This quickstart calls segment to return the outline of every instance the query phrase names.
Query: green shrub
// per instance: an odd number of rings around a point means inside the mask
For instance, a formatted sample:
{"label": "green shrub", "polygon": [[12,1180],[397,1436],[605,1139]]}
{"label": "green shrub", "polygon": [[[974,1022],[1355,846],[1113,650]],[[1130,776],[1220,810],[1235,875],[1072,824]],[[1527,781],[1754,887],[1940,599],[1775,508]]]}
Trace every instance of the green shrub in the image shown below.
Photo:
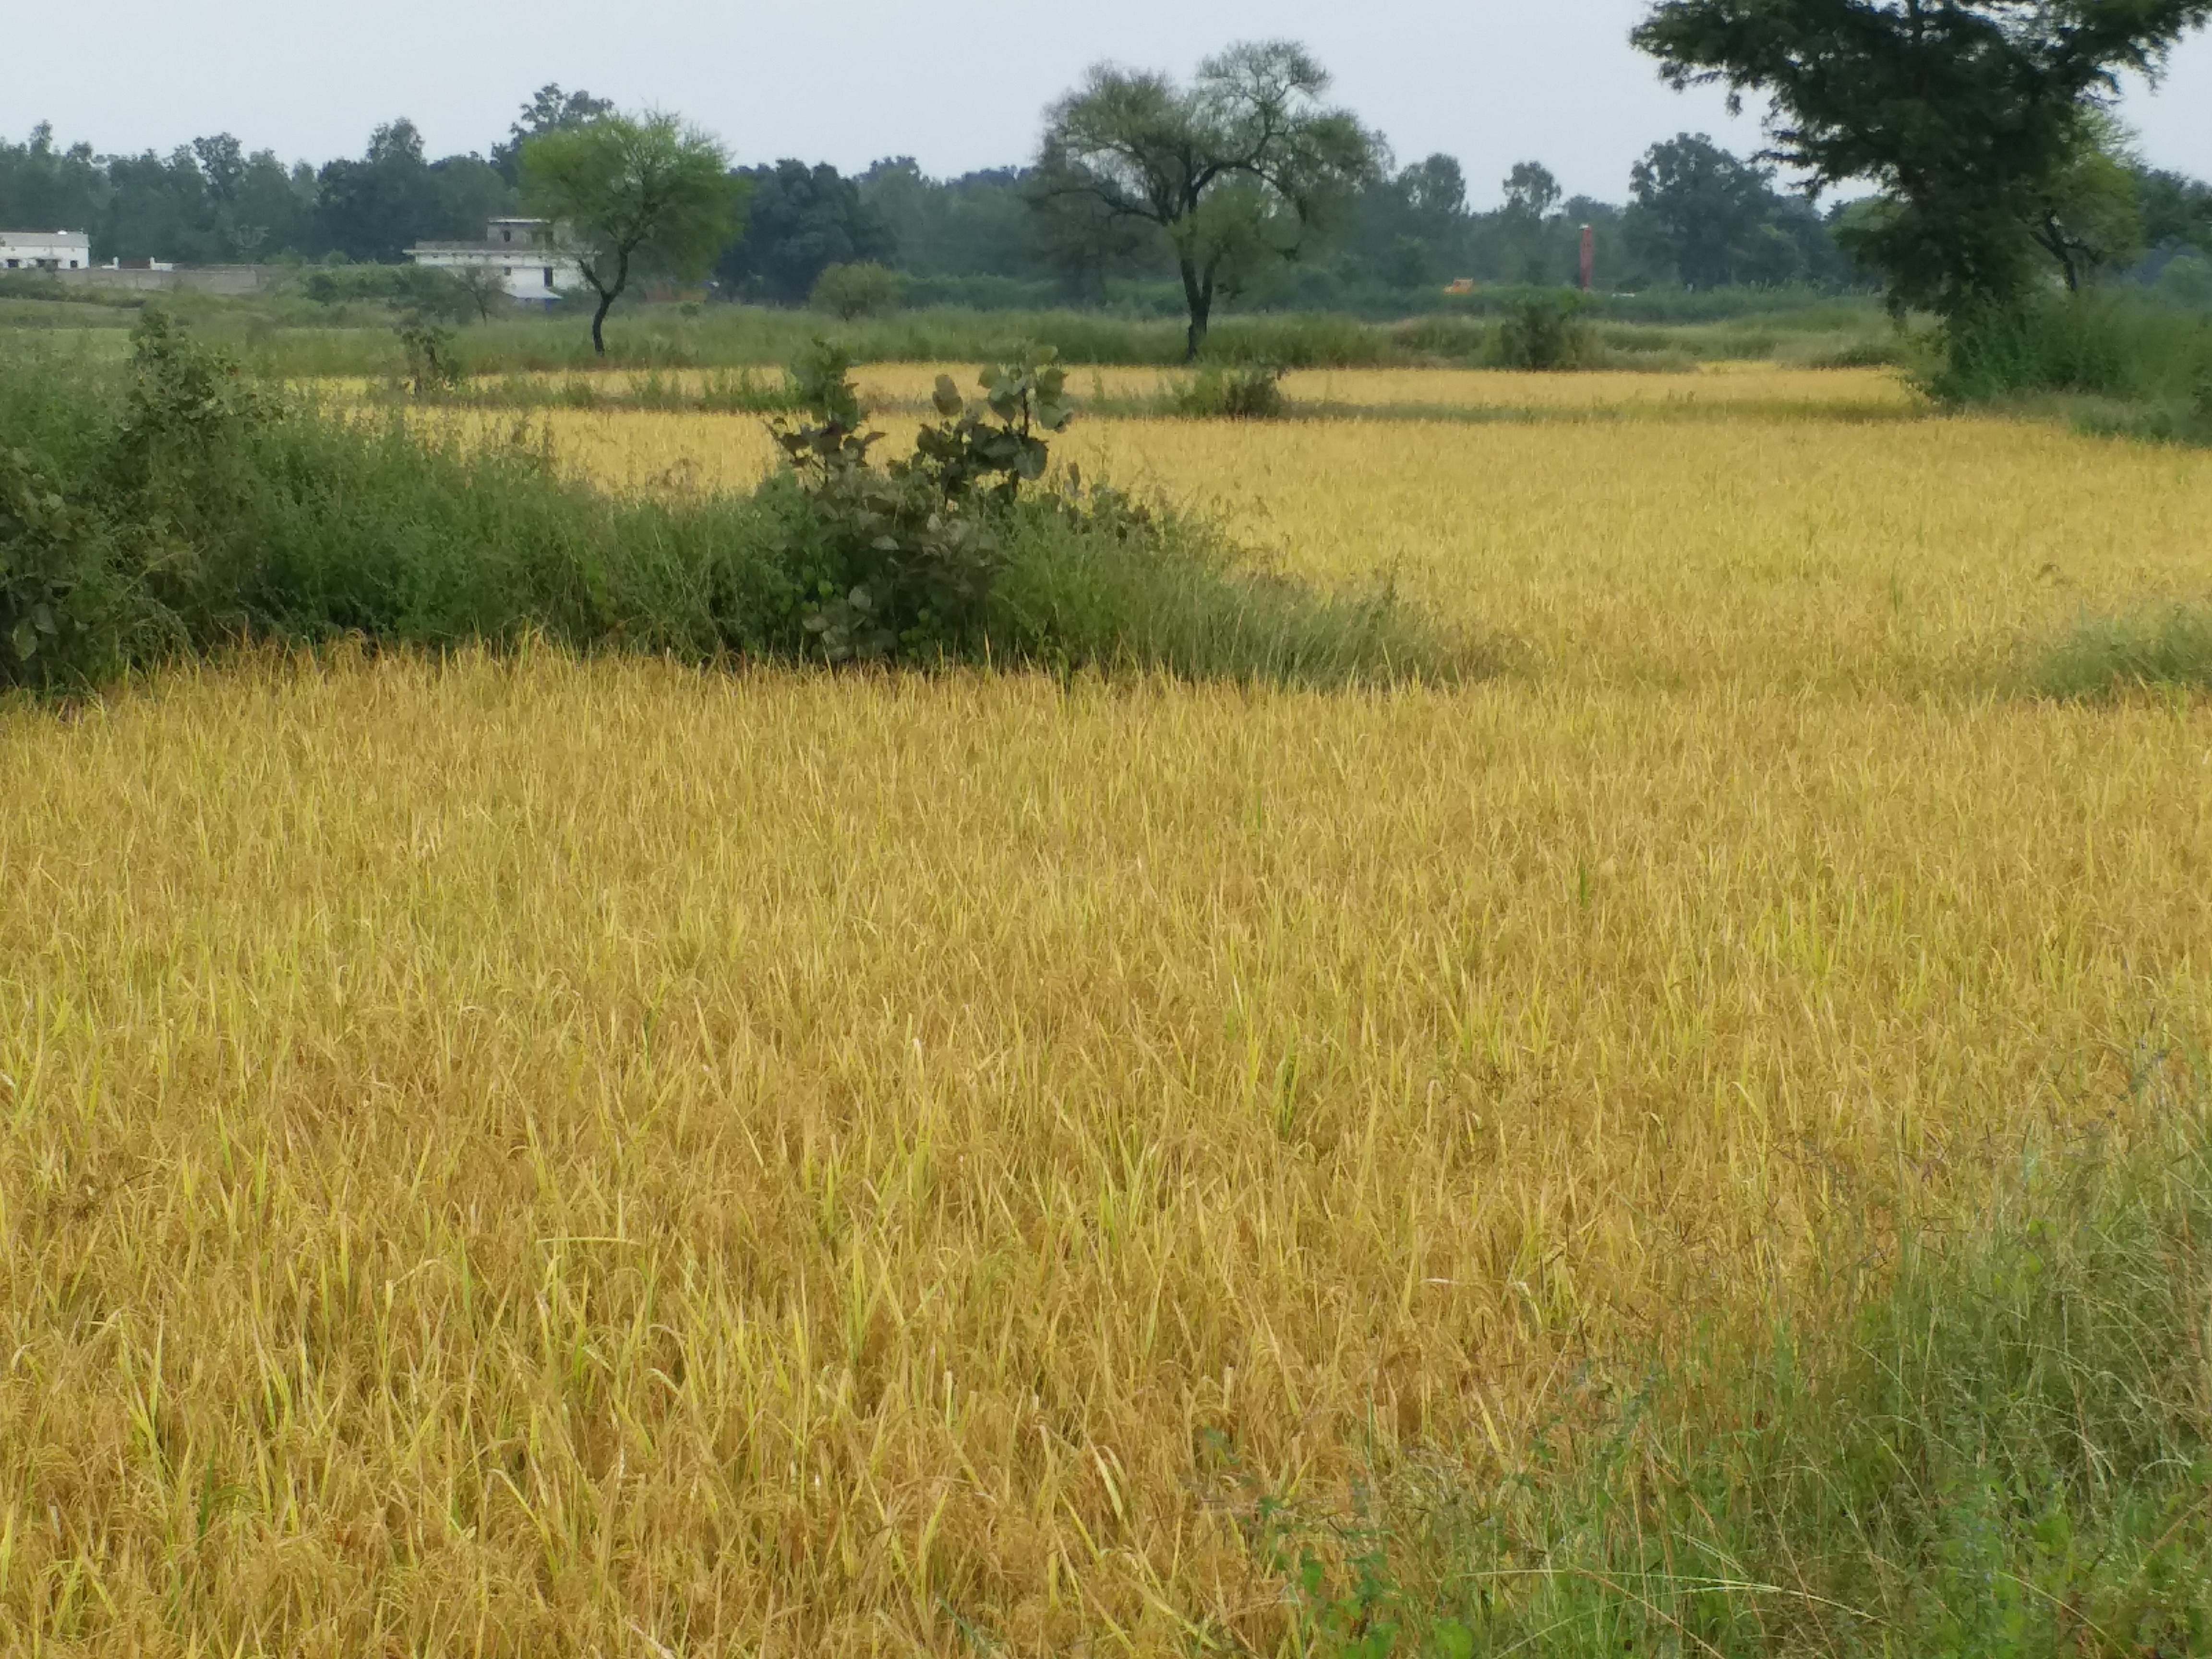
{"label": "green shrub", "polygon": [[1498,335],[1499,356],[1504,367],[1533,370],[1563,370],[1592,366],[1598,354],[1595,331],[1582,314],[1587,304],[1580,295],[1567,291],[1538,293],[1526,299],[1506,317]]}
{"label": "green shrub", "polygon": [[2167,262],[2156,283],[2154,291],[2170,304],[2202,313],[2212,313],[2212,258],[2189,249]]}
{"label": "green shrub", "polygon": [[809,300],[810,308],[848,320],[886,315],[897,308],[900,289],[899,277],[888,269],[876,263],[835,264],[824,269],[814,284]]}
{"label": "green shrub", "polygon": [[0,448],[0,686],[76,684],[96,679],[114,666],[129,622],[125,597],[118,592],[118,563],[100,526],[90,514],[70,502],[21,450]]}
{"label": "green shrub", "polygon": [[477,313],[477,307],[465,284],[451,270],[411,264],[395,265],[336,265],[313,269],[300,279],[301,291],[318,305],[331,308],[349,302],[390,307],[459,323]]}
{"label": "green shrub", "polygon": [[381,422],[265,392],[160,313],[148,313],[127,368],[0,344],[0,681],[14,685],[82,682],[128,665],[256,637],[308,644],[349,634],[378,642],[435,646],[535,636],[577,649],[638,648],[688,659],[968,660],[1283,678],[1318,684],[1474,672],[1485,659],[1381,598],[1358,605],[1328,600],[1232,558],[1216,538],[1170,513],[1139,509],[1113,491],[1047,480],[1046,439],[1067,416],[1059,370],[1042,353],[988,375],[975,403],[941,382],[938,413],[906,459],[877,466],[841,358],[819,352],[798,367],[787,392],[813,412],[783,429],[795,465],[744,494],[615,499],[559,474],[526,421],[502,443],[432,440],[396,412]]}
{"label": "green shrub", "polygon": [[1006,561],[989,595],[988,635],[995,658],[1055,666],[1153,670],[1190,678],[1221,678],[1324,688],[1415,679],[1447,683],[1502,672],[1508,664],[1495,647],[1448,635],[1405,605],[1387,584],[1347,596],[1321,595],[1258,562],[1206,523],[1072,477],[1021,503],[1006,526]]}
{"label": "green shrub", "polygon": [[1279,419],[1289,413],[1289,404],[1279,384],[1287,370],[1280,365],[1256,362],[1235,366],[1207,365],[1193,376],[1172,385],[1169,403],[1173,413],[1182,417],[1242,420]]}
{"label": "green shrub", "polygon": [[1955,320],[1945,331],[1943,363],[1926,384],[1932,394],[1954,404],[2036,393],[2081,394],[2122,400],[2186,400],[2201,374],[2212,372],[2212,324],[2134,294],[2101,290],[2045,299],[2015,312],[1987,312]]}
{"label": "green shrub", "polygon": [[2122,617],[2087,617],[2078,623],[2067,638],[2046,650],[2034,665],[2031,679],[2038,690],[2050,696],[2080,698],[2165,687],[2194,691],[2212,690],[2212,605],[2179,605]]}
{"label": "green shrub", "polygon": [[405,380],[416,395],[420,396],[459,385],[467,378],[455,349],[453,331],[434,319],[412,314],[394,327],[406,356]]}
{"label": "green shrub", "polygon": [[1046,354],[982,374],[983,402],[970,405],[947,374],[938,377],[934,401],[940,424],[922,427],[912,457],[878,469],[869,456],[882,435],[866,430],[846,352],[819,342],[790,374],[811,419],[775,422],[773,429],[802,486],[811,514],[814,550],[830,568],[822,604],[805,617],[805,624],[830,662],[948,655],[971,642],[1003,556],[1003,520],[1024,484],[1042,477],[1048,455],[1043,434],[1060,431],[1073,414],[1063,396],[1064,374]]}

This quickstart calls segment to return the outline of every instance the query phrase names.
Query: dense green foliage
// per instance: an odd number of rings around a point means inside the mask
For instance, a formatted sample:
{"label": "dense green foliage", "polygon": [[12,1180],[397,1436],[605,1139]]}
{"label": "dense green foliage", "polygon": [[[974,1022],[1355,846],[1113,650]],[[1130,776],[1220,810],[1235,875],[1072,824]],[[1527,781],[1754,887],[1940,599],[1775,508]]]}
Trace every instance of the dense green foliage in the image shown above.
{"label": "dense green foliage", "polygon": [[1578,295],[1564,291],[1531,295],[1505,319],[1499,334],[1498,360],[1504,367],[1535,370],[1556,370],[1583,367],[1595,362],[1600,354],[1595,331],[1582,313],[1584,307]]}
{"label": "dense green foliage", "polygon": [[725,293],[735,298],[795,305],[807,301],[824,272],[834,266],[884,263],[896,257],[898,244],[880,214],[863,196],[858,183],[842,177],[831,167],[786,159],[771,166],[738,169],[750,191],[744,232],[722,252],[715,268]]}
{"label": "dense green foliage", "polygon": [[2063,1654],[2118,1659],[2203,1653],[2212,1634],[2212,1442],[2207,1433],[2205,1245],[2212,1223],[2212,1146],[2201,1111],[2165,1086],[2202,1089],[2173,1055],[2145,1054],[2135,1074],[2150,1100],[2148,1146],[2028,1149],[1980,1213],[1876,1219],[1832,1247],[1825,1271],[1858,1305],[1841,1322],[1778,1313],[1763,1341],[1712,1346],[1668,1367],[1592,1364],[1567,1390],[1538,1455],[1498,1478],[1459,1479],[1440,1464],[1382,1479],[1365,1514],[1327,1519],[1263,1501],[1258,1529],[1295,1575],[1310,1651],[1328,1656],[1699,1653],[1718,1659],[1807,1653],[2006,1659]]}
{"label": "dense green foliage", "polygon": [[2169,255],[2188,247],[2212,254],[2212,185],[2169,171],[2137,167],[2134,175],[2135,194],[2142,217],[2142,234],[2146,246],[2155,253]]}
{"label": "dense green foliage", "polygon": [[494,146],[489,158],[507,184],[519,191],[522,182],[521,153],[531,140],[552,133],[574,130],[617,113],[613,101],[599,98],[582,89],[568,93],[556,82],[543,86],[522,108],[506,140]]}
{"label": "dense green foliage", "polygon": [[778,475],[753,493],[665,501],[611,498],[560,475],[523,427],[507,442],[468,448],[425,440],[404,418],[344,418],[271,391],[154,312],[141,323],[128,366],[12,343],[0,377],[0,685],[81,686],[133,665],[257,638],[309,644],[342,635],[428,647],[536,636],[573,647],[661,651],[697,662],[734,658],[981,659],[1340,682],[1406,673],[1458,674],[1480,662],[1389,601],[1324,599],[1255,570],[1203,525],[1091,485],[1045,479],[1042,434],[1065,414],[1048,363],[994,377],[975,407],[941,386],[942,414],[907,462],[877,467],[848,386],[815,356],[794,377],[816,409],[811,425],[787,428],[803,453],[830,428],[829,460]]}
{"label": "dense green foliage", "polygon": [[1738,285],[1774,287],[1808,279],[1829,284],[1845,283],[1851,275],[1826,222],[1807,202],[1777,191],[1771,165],[1741,161],[1702,135],[1685,134],[1650,148],[1631,171],[1632,204],[1624,226],[1630,242],[1654,268],[1670,273],[1686,288],[1706,289]]}
{"label": "dense green foliage", "polygon": [[1207,365],[1175,387],[1170,406],[1172,412],[1183,417],[1258,420],[1281,418],[1289,412],[1289,404],[1279,385],[1285,371],[1279,365],[1255,362],[1241,365]]}
{"label": "dense green foliage", "polygon": [[331,253],[358,262],[392,264],[410,244],[426,239],[472,239],[481,236],[485,222],[502,210],[509,195],[505,183],[493,167],[472,155],[428,161],[419,132],[403,118],[376,130],[362,160],[331,161],[317,173],[314,208],[318,241]]}
{"label": "dense green foliage", "polygon": [[897,275],[878,263],[865,263],[832,264],[823,270],[814,282],[808,302],[811,308],[848,322],[857,319],[884,316],[897,309],[902,288]]}
{"label": "dense green foliage", "polygon": [[1021,486],[1042,478],[1048,459],[1047,435],[1061,430],[1073,414],[1063,396],[1064,374],[1047,356],[983,372],[984,403],[968,404],[948,374],[938,376],[934,401],[940,424],[923,427],[912,457],[878,466],[870,455],[884,436],[868,429],[845,352],[823,343],[793,367],[793,379],[809,419],[775,421],[773,428],[805,495],[822,553],[837,574],[823,602],[803,618],[830,661],[881,660],[961,649],[987,631],[989,593],[1006,560],[1007,520],[1021,500]]}
{"label": "dense green foliage", "polygon": [[2151,436],[2200,439],[2212,435],[2212,411],[2201,407],[2204,386],[2212,380],[2212,314],[2195,313],[2124,290],[2096,290],[2074,295],[2044,295],[2009,310],[1979,312],[1951,324],[1942,367],[1928,382],[1932,393],[1954,402],[2050,395],[2072,399],[2089,423]]}
{"label": "dense green foliage", "polygon": [[509,191],[495,168],[475,155],[428,159],[419,131],[404,118],[377,127],[362,158],[334,160],[318,168],[302,161],[288,166],[269,150],[249,153],[228,133],[198,138],[167,155],[100,157],[87,143],[60,147],[43,124],[21,144],[0,143],[0,223],[13,228],[70,228],[90,234],[95,258],[219,264],[265,261],[283,256],[391,262],[416,240],[480,236],[486,219],[508,207]]}
{"label": "dense green foliage", "polygon": [[1821,186],[1870,181],[1882,193],[1879,208],[1845,226],[1847,243],[1887,276],[1893,302],[1957,319],[1984,309],[2011,307],[2034,289],[2045,253],[2079,279],[2069,252],[2088,234],[2081,216],[2101,217],[2111,191],[2099,185],[2100,98],[2116,89],[2118,71],[2154,70],[2173,42],[2212,15],[2212,0],[2077,0],[2028,7],[2002,0],[1962,0],[1937,6],[1808,0],[1661,0],[1632,37],[1677,87],[1711,82],[1771,98],[1776,151]]}

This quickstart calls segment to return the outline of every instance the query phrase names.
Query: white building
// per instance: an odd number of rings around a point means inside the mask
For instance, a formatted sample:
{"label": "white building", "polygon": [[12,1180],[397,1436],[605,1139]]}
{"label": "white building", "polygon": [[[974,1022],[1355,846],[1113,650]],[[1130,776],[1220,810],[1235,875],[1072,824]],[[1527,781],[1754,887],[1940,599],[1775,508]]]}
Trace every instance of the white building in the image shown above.
{"label": "white building", "polygon": [[418,264],[452,270],[490,268],[501,271],[511,298],[520,303],[548,303],[585,284],[580,264],[574,256],[560,249],[553,225],[541,219],[505,218],[490,220],[483,242],[429,241],[405,250],[406,257]]}
{"label": "white building", "polygon": [[88,236],[82,233],[63,232],[0,231],[0,270],[58,271],[90,269],[91,253]]}

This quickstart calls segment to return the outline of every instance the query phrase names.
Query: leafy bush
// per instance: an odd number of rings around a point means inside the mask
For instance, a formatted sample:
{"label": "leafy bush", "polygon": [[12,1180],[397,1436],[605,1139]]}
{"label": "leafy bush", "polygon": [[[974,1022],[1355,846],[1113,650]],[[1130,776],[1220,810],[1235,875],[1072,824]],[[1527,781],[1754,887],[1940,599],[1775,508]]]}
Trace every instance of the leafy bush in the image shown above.
{"label": "leafy bush", "polygon": [[1238,549],[1208,523],[1135,501],[1116,489],[1071,476],[1020,502],[1006,525],[1006,558],[990,594],[988,635],[994,655],[1056,666],[1152,669],[1189,678],[1328,687],[1415,679],[1447,682],[1502,672],[1508,659],[1491,644],[1449,636],[1407,607],[1387,583],[1346,596],[1319,596]]}
{"label": "leafy bush", "polygon": [[439,268],[410,264],[403,265],[337,265],[316,268],[301,278],[301,291],[320,306],[333,307],[349,302],[392,307],[459,323],[478,313],[477,302],[454,272]]}
{"label": "leafy bush", "polygon": [[832,264],[824,269],[814,284],[809,301],[810,308],[848,320],[884,315],[898,308],[900,278],[889,269],[873,262]]}
{"label": "leafy bush", "polygon": [[410,316],[394,328],[406,356],[405,380],[417,397],[458,385],[467,378],[455,351],[453,331],[429,318],[416,314]]}
{"label": "leafy bush", "polygon": [[799,478],[834,578],[822,605],[805,619],[831,662],[950,653],[970,637],[1002,557],[999,518],[1015,501],[1020,484],[1042,477],[1048,454],[1042,434],[1059,431],[1073,414],[1063,397],[1064,374],[1045,356],[983,372],[984,403],[969,406],[948,375],[939,376],[933,398],[941,423],[921,428],[913,457],[878,470],[869,459],[883,435],[866,430],[846,352],[819,342],[792,371],[792,381],[812,417],[805,422],[778,420],[772,428]]}
{"label": "leafy bush", "polygon": [[727,657],[1129,667],[1329,683],[1474,672],[1486,660],[1413,618],[1386,595],[1355,605],[1323,599],[1242,562],[1205,527],[1075,478],[1048,479],[1046,439],[1068,416],[1059,368],[1042,353],[987,375],[976,402],[939,383],[938,412],[908,459],[878,468],[839,355],[817,350],[794,369],[789,391],[812,411],[781,432],[795,465],[744,495],[616,500],[559,475],[525,422],[504,442],[437,441],[404,419],[325,418],[312,403],[267,393],[156,311],[143,319],[127,371],[59,357],[19,341],[0,349],[0,684],[41,685],[89,680],[128,665],[256,637],[310,643],[341,635],[431,646],[537,636],[582,650],[620,646],[709,662]]}
{"label": "leafy bush", "polygon": [[1589,366],[1598,354],[1595,331],[1581,314],[1586,304],[1579,294],[1560,291],[1532,295],[1509,313],[1499,331],[1499,357],[1504,367],[1533,370],[1563,370]]}
{"label": "leafy bush", "polygon": [[2212,311],[2212,259],[2191,249],[2169,260],[2160,273],[2153,290],[2162,299],[2173,305],[2202,313]]}
{"label": "leafy bush", "polygon": [[1286,371],[1279,365],[1256,362],[1234,367],[1210,365],[1174,386],[1171,403],[1174,413],[1185,417],[1244,420],[1282,418],[1290,410],[1280,384]]}
{"label": "leafy bush", "polygon": [[69,502],[21,450],[0,449],[0,686],[78,683],[98,678],[117,657],[125,611],[114,588],[115,562],[100,525],[89,514]]}

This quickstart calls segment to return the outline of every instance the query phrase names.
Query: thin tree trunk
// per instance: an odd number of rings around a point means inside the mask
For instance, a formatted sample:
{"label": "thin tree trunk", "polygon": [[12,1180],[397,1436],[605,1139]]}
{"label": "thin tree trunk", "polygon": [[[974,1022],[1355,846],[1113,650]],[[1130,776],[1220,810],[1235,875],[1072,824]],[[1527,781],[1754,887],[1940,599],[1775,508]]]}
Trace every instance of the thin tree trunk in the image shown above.
{"label": "thin tree trunk", "polygon": [[1189,319],[1187,337],[1187,362],[1197,362],[1207,335],[1213,286],[1210,276],[1202,281],[1196,265],[1186,258],[1179,262]]}
{"label": "thin tree trunk", "polygon": [[609,288],[599,289],[595,276],[590,278],[601,296],[592,320],[592,332],[596,355],[603,357],[605,354],[603,335],[604,319],[627,284],[629,251],[625,247],[619,253],[614,281]]}
{"label": "thin tree trunk", "polygon": [[2069,292],[2077,294],[2080,290],[2079,273],[2071,243],[2055,216],[2045,215],[2044,246],[2060,262]]}

